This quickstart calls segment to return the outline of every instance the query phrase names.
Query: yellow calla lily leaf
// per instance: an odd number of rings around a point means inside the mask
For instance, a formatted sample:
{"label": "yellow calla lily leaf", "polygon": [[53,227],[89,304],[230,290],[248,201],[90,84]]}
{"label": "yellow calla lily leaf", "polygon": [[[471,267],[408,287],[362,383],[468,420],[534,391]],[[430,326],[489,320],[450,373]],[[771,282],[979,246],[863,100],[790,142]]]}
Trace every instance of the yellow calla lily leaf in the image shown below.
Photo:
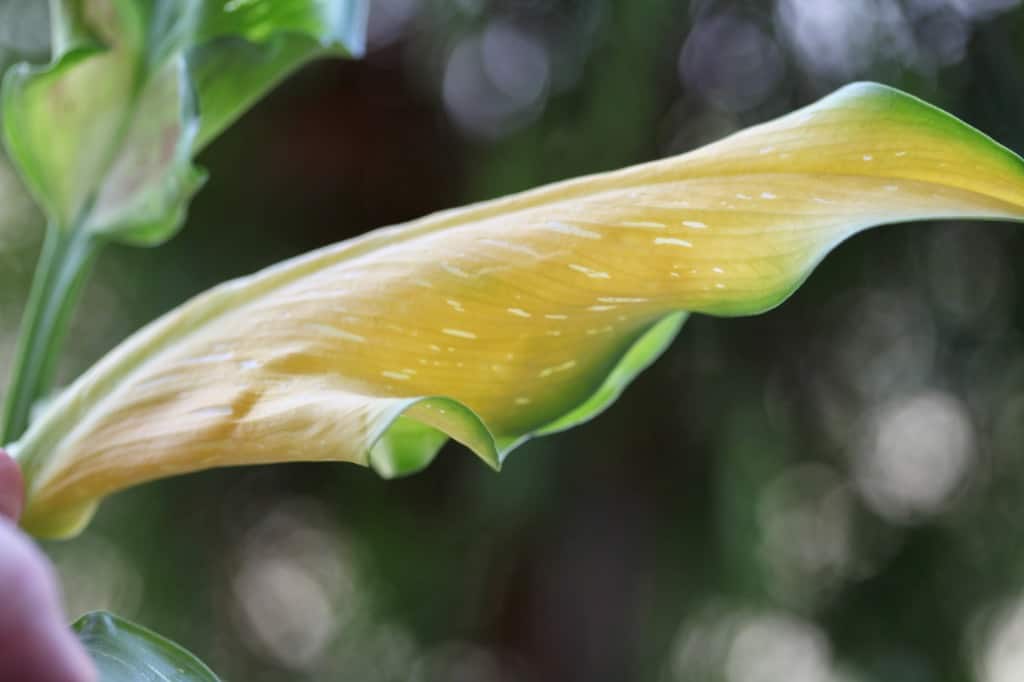
{"label": "yellow calla lily leaf", "polygon": [[571,426],[596,414],[673,339],[687,312],[742,316],[770,309],[790,294],[834,245],[864,228],[881,223],[943,218],[1024,219],[1024,161],[979,132],[913,97],[876,84],[854,84],[800,111],[682,156],[562,183],[428,217],[329,247],[216,288],[162,317],[125,342],[78,380],[37,420],[15,448],[30,484],[24,524],[39,535],[58,536],[77,532],[102,496],[142,481],[217,466],[297,460],[341,460],[371,465],[386,476],[407,473],[425,465],[448,436],[466,445],[496,468],[508,450],[529,436]]}

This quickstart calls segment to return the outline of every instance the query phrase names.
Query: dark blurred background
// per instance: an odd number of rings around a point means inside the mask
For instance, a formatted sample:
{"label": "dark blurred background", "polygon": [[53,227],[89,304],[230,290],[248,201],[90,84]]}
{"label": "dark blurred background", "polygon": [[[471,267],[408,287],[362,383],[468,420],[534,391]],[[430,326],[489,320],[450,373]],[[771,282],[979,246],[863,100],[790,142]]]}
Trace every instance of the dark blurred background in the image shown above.
{"label": "dark blurred background", "polygon": [[[840,247],[785,306],[756,319],[691,319],[673,348],[607,413],[582,428],[524,446],[497,475],[460,447],[449,446],[425,473],[391,483],[350,464],[303,464],[215,471],[152,484],[113,497],[81,538],[45,546],[59,567],[70,613],[107,608],[178,639],[231,681],[322,680],[448,682],[1017,682],[1024,675],[1024,238],[1012,225],[946,223],[879,228]],[[181,236],[157,250],[110,249],[102,259],[78,319],[64,376],[70,379],[135,328],[207,286],[301,252],[443,208],[681,152],[807,103],[852,80],[872,79],[903,88],[953,112],[1018,151],[1024,150],[1024,10],[1016,0],[372,0],[369,56],[360,62],[320,61],[293,77],[220,139],[201,160],[212,173]],[[0,235],[0,370],[5,365],[39,240],[32,232]]]}

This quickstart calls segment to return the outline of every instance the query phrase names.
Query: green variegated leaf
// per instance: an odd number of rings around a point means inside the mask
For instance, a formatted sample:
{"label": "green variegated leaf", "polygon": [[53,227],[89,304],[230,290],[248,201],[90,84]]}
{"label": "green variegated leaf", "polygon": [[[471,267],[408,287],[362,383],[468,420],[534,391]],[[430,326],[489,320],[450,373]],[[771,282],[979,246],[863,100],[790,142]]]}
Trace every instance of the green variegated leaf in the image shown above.
{"label": "green variegated leaf", "polygon": [[88,266],[103,243],[110,240],[142,245],[156,245],[173,236],[184,222],[189,201],[206,177],[191,161],[194,154],[275,82],[303,62],[320,54],[360,52],[369,0],[59,0],[51,3],[53,62],[44,66],[17,65],[6,72],[0,97],[0,130],[10,159],[49,220],[50,229],[21,330],[12,380],[0,425],[0,439],[18,438],[27,426],[32,404],[49,391],[65,331]]}
{"label": "green variegated leaf", "polygon": [[205,180],[205,173],[191,164],[192,145],[198,128],[184,59],[180,56],[169,61],[147,81],[131,116],[121,133],[119,151],[107,168],[105,181],[96,190],[91,208],[84,219],[81,229],[110,236],[129,243],[157,244],[172,236],[184,221],[189,199]]}
{"label": "green variegated leaf", "polygon": [[97,53],[78,51],[52,66],[37,69],[21,63],[9,70],[5,77],[0,105],[6,149],[37,201],[62,229],[70,231],[101,180],[123,121],[123,108],[116,103],[127,100],[132,89],[133,65],[129,60],[119,59],[116,53]]}
{"label": "green variegated leaf", "polygon": [[141,481],[210,467],[291,460],[341,460],[371,465],[386,476],[407,473],[426,465],[447,436],[464,443],[493,466],[525,438],[572,426],[602,410],[672,340],[687,312],[730,316],[760,313],[783,301],[834,246],[857,232],[875,224],[948,217],[1011,220],[1024,219],[1024,161],[979,132],[913,97],[882,86],[858,83],[809,107],[683,156],[562,183],[436,215],[338,244],[216,288],[151,324],[117,348],[59,398],[14,448],[29,482],[25,524],[37,534],[74,534],[104,495]]}
{"label": "green variegated leaf", "polygon": [[55,4],[54,33],[55,62],[43,67],[17,66],[6,76],[2,101],[3,135],[8,151],[38,202],[62,230],[82,229],[129,242],[154,244],[171,236],[182,222],[189,198],[202,182],[202,174],[191,165],[191,156],[285,75],[305,61],[322,54],[360,54],[369,2],[363,0],[253,0],[248,2],[183,0],[64,0]]}
{"label": "green variegated leaf", "polygon": [[[89,46],[80,41],[51,65],[36,68],[21,63],[5,76],[1,104],[5,145],[30,190],[56,227],[64,232],[83,231],[130,241],[155,242],[170,236],[180,224],[188,198],[198,186],[202,176],[189,162],[198,122],[182,51],[190,46],[197,11],[193,2],[172,3],[167,11],[162,3],[111,2],[66,2],[64,24],[78,26],[65,31],[79,36],[87,26],[97,40]],[[160,37],[155,42],[145,39],[151,33]]]}

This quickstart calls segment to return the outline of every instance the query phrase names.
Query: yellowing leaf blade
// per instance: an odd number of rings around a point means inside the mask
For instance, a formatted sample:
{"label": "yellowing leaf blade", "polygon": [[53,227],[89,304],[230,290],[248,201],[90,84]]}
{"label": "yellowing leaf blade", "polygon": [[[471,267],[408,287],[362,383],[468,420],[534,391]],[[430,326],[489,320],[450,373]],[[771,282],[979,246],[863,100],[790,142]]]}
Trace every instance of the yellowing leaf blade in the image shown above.
{"label": "yellowing leaf blade", "polygon": [[494,464],[524,438],[569,427],[602,410],[671,341],[688,311],[729,315],[758,313],[783,301],[836,243],[873,224],[945,217],[1020,220],[1024,214],[1024,167],[1019,158],[976,131],[914,98],[878,85],[854,85],[804,110],[680,157],[571,181],[433,216],[303,256],[203,295],[139,332],[74,384],[16,447],[31,482],[26,525],[43,534],[64,535],[83,522],[78,508],[128,484],[212,466],[290,460],[341,460],[373,465],[388,476],[426,465],[447,434]]}

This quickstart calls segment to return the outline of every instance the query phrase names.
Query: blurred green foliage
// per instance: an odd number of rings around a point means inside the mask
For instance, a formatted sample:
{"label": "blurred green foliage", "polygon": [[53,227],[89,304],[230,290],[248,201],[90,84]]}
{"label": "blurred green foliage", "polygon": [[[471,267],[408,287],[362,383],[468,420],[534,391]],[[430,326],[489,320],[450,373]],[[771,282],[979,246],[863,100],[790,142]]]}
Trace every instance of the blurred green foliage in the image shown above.
{"label": "blurred green foliage", "polygon": [[[46,546],[61,570],[71,617],[101,607],[143,623],[188,647],[228,680],[750,682],[1007,682],[1024,678],[1024,461],[1024,300],[1020,274],[1024,242],[1012,225],[946,224],[890,227],[860,236],[838,249],[789,303],[761,318],[726,320],[693,317],[672,349],[601,418],[575,431],[530,443],[496,475],[453,445],[423,474],[390,483],[354,466],[315,464],[218,471],[152,484],[111,498],[85,536]],[[679,152],[809,102],[848,80],[869,78],[902,88],[948,109],[1018,151],[1024,150],[1024,10],[1014,0],[650,0],[373,0],[369,56],[361,63],[318,62],[293,78],[211,147],[201,160],[212,172],[183,233],[160,250],[106,252],[83,302],[63,376],[71,378],[129,332],[196,291],[299,252],[445,207]],[[29,230],[0,254],[0,267],[1,367],[38,243]]]}

